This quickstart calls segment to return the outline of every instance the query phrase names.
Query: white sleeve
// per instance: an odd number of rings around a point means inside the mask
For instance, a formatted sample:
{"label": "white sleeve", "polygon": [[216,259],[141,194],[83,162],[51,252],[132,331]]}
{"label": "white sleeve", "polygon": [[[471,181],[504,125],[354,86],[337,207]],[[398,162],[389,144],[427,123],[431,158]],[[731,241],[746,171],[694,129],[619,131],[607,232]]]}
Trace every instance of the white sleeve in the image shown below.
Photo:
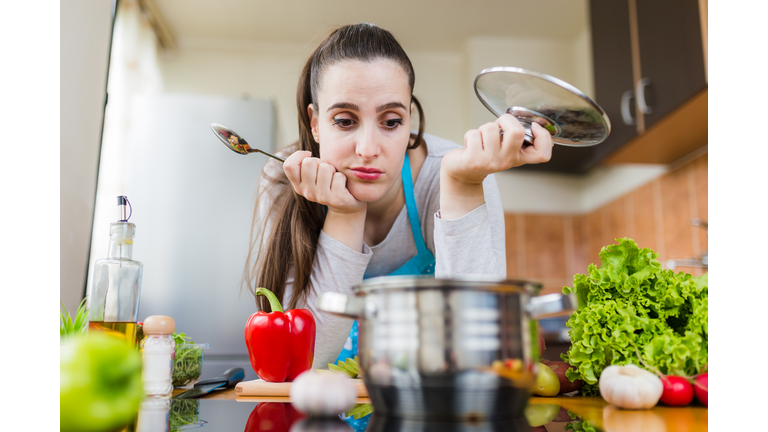
{"label": "white sleeve", "polygon": [[504,214],[497,184],[493,175],[489,175],[483,183],[485,203],[460,218],[452,220],[441,219],[438,211],[434,216],[434,237],[436,254],[436,277],[445,277],[475,275],[493,276],[506,279],[506,263]]}

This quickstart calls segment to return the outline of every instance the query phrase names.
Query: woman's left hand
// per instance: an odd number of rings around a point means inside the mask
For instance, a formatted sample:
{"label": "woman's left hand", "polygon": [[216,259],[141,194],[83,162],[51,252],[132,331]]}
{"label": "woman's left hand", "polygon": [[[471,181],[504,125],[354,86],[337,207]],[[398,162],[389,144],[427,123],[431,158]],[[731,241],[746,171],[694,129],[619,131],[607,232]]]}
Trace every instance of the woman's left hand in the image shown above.
{"label": "woman's left hand", "polygon": [[531,129],[534,136],[533,146],[524,146],[525,130],[521,123],[512,115],[504,114],[494,122],[486,123],[479,128],[468,131],[465,135],[465,148],[453,150],[443,157],[441,169],[451,179],[457,182],[468,186],[481,184],[487,175],[526,164],[536,164],[549,161],[551,157],[553,144],[552,138],[549,132],[537,123],[533,123]]}

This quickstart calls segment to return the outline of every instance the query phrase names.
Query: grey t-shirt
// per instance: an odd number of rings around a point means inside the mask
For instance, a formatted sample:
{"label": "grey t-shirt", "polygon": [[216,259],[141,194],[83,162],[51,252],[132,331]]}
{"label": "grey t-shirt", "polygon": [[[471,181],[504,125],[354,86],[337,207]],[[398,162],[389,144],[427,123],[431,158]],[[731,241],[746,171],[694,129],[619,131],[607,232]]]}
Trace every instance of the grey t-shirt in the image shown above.
{"label": "grey t-shirt", "polygon": [[[423,237],[428,248],[436,257],[435,277],[479,275],[506,277],[505,237],[504,216],[499,192],[494,176],[490,174],[483,183],[485,203],[462,217],[454,220],[446,220],[439,217],[440,170],[442,157],[451,150],[461,147],[455,143],[429,134],[424,134],[428,155],[413,185]],[[317,328],[313,369],[328,369],[327,363],[333,363],[343,348],[354,320],[321,312],[314,306],[319,292],[337,292],[352,295],[352,287],[366,278],[387,275],[396,270],[417,254],[406,208],[404,205],[388,234],[378,245],[364,245],[361,251],[353,250],[321,231],[311,278],[312,291],[298,307],[309,309],[314,315]],[[264,194],[260,202],[258,213],[261,221],[271,204],[269,194]],[[289,273],[283,304],[288,304],[292,294],[293,275]],[[265,168],[273,177],[283,168],[279,163],[266,163]],[[260,193],[267,183],[261,180]],[[271,223],[267,221],[266,233]]]}

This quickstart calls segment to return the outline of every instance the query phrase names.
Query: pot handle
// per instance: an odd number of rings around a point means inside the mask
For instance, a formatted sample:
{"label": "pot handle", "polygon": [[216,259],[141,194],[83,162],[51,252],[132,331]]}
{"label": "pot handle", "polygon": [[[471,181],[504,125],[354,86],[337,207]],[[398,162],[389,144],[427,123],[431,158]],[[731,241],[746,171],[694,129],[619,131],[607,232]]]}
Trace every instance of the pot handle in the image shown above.
{"label": "pot handle", "polygon": [[319,310],[343,317],[354,318],[358,318],[362,315],[364,304],[362,298],[334,292],[324,292],[319,295],[315,304]]}
{"label": "pot handle", "polygon": [[572,293],[567,295],[561,294],[550,294],[542,296],[532,297],[529,302],[528,307],[528,312],[532,318],[537,319],[559,316],[568,315],[573,312],[578,308],[578,301],[576,295]]}

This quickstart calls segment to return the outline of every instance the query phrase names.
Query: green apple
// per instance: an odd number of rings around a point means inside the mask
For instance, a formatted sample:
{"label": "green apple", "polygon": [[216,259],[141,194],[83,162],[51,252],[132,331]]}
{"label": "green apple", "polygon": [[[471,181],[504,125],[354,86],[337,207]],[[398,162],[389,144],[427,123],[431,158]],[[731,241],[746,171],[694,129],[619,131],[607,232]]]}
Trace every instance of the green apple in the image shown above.
{"label": "green apple", "polygon": [[557,396],[560,390],[560,383],[558,378],[554,371],[545,364],[539,363],[538,366],[538,372],[533,390],[533,394],[540,396]]}
{"label": "green apple", "polygon": [[92,332],[83,335],[73,336],[62,340],[60,352],[60,432],[75,431],[84,432],[112,430],[128,424],[136,417],[143,393],[141,374],[141,355],[135,348],[123,340],[98,332]]}
{"label": "green apple", "polygon": [[536,427],[545,425],[554,420],[560,411],[560,406],[553,404],[528,404],[524,410],[524,414],[528,422],[531,427]]}

